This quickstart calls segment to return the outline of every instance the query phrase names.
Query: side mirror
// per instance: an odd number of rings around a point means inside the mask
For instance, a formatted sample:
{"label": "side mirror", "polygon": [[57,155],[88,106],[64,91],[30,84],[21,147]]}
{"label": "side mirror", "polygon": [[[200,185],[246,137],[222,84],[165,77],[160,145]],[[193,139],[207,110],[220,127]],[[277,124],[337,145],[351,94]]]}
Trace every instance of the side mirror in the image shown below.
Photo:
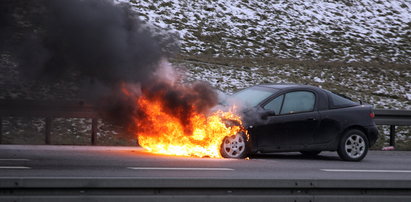
{"label": "side mirror", "polygon": [[275,116],[276,115],[275,111],[271,110],[267,110],[267,111],[262,112],[261,117],[262,119],[266,119],[270,116]]}

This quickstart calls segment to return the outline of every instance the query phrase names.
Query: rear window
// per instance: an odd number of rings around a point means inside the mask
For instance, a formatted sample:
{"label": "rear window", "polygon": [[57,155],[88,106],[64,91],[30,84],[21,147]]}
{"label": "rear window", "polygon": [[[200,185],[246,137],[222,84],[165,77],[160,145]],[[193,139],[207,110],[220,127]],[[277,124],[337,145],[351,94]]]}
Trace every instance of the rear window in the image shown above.
{"label": "rear window", "polygon": [[328,91],[328,93],[330,100],[331,108],[338,108],[349,107],[358,105],[359,104],[351,100],[340,95],[338,95],[334,93]]}

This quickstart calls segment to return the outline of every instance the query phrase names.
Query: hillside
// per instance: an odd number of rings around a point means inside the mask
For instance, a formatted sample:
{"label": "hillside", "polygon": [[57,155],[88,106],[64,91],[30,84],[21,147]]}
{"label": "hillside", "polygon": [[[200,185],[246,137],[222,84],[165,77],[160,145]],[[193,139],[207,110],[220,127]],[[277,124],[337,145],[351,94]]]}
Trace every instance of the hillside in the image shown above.
{"label": "hillside", "polygon": [[207,80],[223,92],[229,92],[262,82],[294,82],[311,84],[342,92],[354,98],[373,104],[379,108],[411,109],[411,2],[404,0],[372,0],[296,1],[264,1],[242,0],[218,1],[183,1],[161,0],[148,2],[144,1],[124,1],[131,5],[143,21],[152,26],[160,33],[166,31],[179,37],[182,56],[175,60],[176,66],[182,66],[187,70],[188,80]]}
{"label": "hillside", "polygon": [[411,64],[411,2],[406,0],[315,0],[301,1],[297,0],[277,1],[237,0],[223,0],[213,1],[209,0],[189,1],[162,0],[152,1],[143,1],[129,0],[131,4],[139,14],[141,19],[159,28],[170,30],[179,36],[183,53],[191,55],[203,54],[217,56],[245,57],[249,56],[258,57],[274,57],[287,58],[335,60],[348,62],[357,61],[390,62]]}
{"label": "hillside", "polygon": [[[230,93],[242,88],[261,83],[287,82],[310,84],[343,93],[354,99],[373,104],[375,108],[402,109],[411,110],[411,2],[406,0],[315,0],[301,1],[297,0],[279,1],[233,0],[216,0],[183,1],[163,0],[150,1],[122,0],[129,3],[139,15],[140,19],[159,32],[179,37],[180,52],[179,57],[172,59],[173,63],[186,74],[188,82],[198,80],[206,80],[218,89],[226,93]],[[398,135],[400,142],[408,145],[399,147],[411,149],[407,143],[411,136],[409,127],[400,127]],[[389,128],[384,126],[380,128],[387,136]],[[385,140],[380,139],[379,147]]]}

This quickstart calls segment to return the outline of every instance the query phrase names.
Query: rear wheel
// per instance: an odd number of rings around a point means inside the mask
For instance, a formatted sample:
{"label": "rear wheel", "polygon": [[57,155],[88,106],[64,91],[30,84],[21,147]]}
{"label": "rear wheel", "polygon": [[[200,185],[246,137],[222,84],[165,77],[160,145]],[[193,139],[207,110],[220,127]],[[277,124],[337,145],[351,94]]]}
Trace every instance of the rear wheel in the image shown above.
{"label": "rear wheel", "polygon": [[222,156],[226,158],[244,158],[248,155],[249,151],[249,146],[246,137],[247,136],[243,133],[237,133],[236,135],[230,136],[225,137],[221,146],[220,151]]}
{"label": "rear wheel", "polygon": [[318,155],[318,154],[322,152],[320,151],[300,151],[300,152],[303,156],[310,157],[314,157]]}
{"label": "rear wheel", "polygon": [[338,153],[341,159],[348,161],[361,161],[366,155],[367,154],[369,145],[368,140],[364,133],[359,130],[353,129],[346,132],[341,139],[339,144]]}

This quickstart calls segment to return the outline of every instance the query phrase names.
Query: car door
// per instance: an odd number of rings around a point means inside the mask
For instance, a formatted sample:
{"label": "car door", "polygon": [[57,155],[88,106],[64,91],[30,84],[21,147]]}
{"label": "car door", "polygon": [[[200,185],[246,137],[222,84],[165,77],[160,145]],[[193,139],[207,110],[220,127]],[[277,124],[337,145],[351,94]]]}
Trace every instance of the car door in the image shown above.
{"label": "car door", "polygon": [[282,117],[278,115],[280,112],[283,101],[284,95],[280,95],[271,100],[266,104],[262,107],[263,111],[273,111],[277,115],[271,116],[263,117],[261,122],[253,127],[249,132],[256,138],[257,145],[260,150],[273,150],[277,149],[276,144],[278,141],[279,137],[284,136],[286,132],[284,128]]}
{"label": "car door", "polygon": [[280,144],[286,146],[295,146],[308,145],[313,143],[314,136],[319,124],[319,113],[315,109],[316,100],[316,96],[314,92],[308,91],[297,91],[293,92],[286,93],[280,115],[284,117],[284,127],[287,135],[280,139]]}
{"label": "car door", "polygon": [[259,145],[267,150],[284,150],[296,148],[302,148],[306,145],[312,144],[313,142],[314,135],[318,127],[319,121],[319,114],[315,108],[316,100],[316,96],[314,92],[303,90],[285,93],[273,99],[263,106],[264,109],[275,111],[277,115],[268,117],[266,124],[263,128],[265,129],[258,138]]}

